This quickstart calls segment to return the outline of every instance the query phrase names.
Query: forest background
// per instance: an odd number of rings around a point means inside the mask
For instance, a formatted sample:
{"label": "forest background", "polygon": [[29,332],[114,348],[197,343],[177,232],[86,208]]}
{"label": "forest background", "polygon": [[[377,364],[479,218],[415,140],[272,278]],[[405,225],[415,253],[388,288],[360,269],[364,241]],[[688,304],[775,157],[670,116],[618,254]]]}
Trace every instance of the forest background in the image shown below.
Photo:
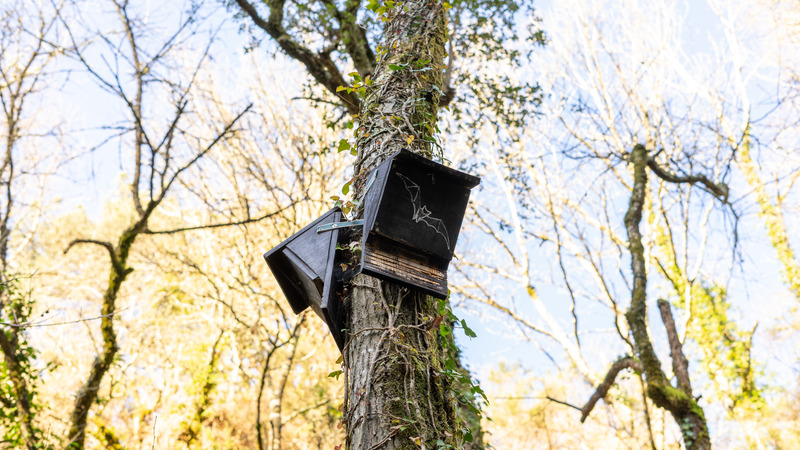
{"label": "forest background", "polygon": [[[656,352],[665,362],[671,349],[655,300],[668,300],[714,446],[725,448],[792,448],[800,446],[800,258],[796,254],[800,214],[798,133],[800,78],[800,10],[794,2],[777,0],[664,2],[566,0],[538,5],[499,2],[505,15],[486,17],[476,13],[496,2],[453,2],[451,23],[500,37],[494,43],[453,32],[450,46],[455,98],[439,120],[439,141],[448,164],[483,177],[473,196],[450,275],[451,303],[479,337],[456,333],[463,360],[486,392],[484,438],[496,448],[681,448],[681,427],[644,395],[642,374],[626,370],[583,424],[579,412],[614,362],[634,348],[625,315],[633,285],[624,216],[635,184],[629,155],[636,144],[644,144],[675,177],[703,174],[715,184],[674,183],[653,175],[647,183],[641,226],[648,279],[649,322]],[[0,263],[2,270],[0,397],[0,431],[4,447],[67,447],[79,424],[89,448],[332,448],[342,442],[342,380],[335,376],[339,354],[323,323],[312,313],[294,316],[260,255],[343,199],[342,187],[352,176],[348,119],[329,93],[307,80],[307,73],[249,25],[235,7],[217,2],[7,1],[0,6],[0,93],[4,150],[0,170]]]}

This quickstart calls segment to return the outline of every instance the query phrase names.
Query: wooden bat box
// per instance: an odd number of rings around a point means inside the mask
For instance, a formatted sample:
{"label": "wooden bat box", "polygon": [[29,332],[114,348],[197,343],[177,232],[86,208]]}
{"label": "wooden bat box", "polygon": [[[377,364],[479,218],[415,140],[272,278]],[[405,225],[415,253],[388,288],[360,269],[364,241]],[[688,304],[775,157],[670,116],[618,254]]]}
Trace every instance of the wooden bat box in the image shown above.
{"label": "wooden bat box", "polygon": [[394,154],[375,169],[375,178],[364,199],[364,224],[360,272],[380,278],[387,279],[415,287],[437,298],[446,298],[448,292],[447,281],[447,268],[452,257],[469,198],[470,190],[479,184],[479,178],[442,165],[404,149]]}
{"label": "wooden bat box", "polygon": [[340,300],[329,301],[326,296],[336,296],[335,290],[330,289],[334,279],[334,265],[338,235],[338,230],[318,233],[317,228],[322,225],[340,222],[342,216],[340,208],[334,208],[287,239],[263,256],[296,315],[309,307],[327,323],[336,342],[341,351],[344,342],[342,330],[345,326],[344,317],[344,308],[339,305]]}

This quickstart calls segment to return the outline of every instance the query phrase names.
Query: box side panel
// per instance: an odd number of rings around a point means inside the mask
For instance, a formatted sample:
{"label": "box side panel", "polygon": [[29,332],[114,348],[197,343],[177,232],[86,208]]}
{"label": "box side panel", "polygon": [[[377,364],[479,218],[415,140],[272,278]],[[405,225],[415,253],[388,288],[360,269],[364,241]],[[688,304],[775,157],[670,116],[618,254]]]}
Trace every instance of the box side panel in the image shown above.
{"label": "box side panel", "polygon": [[[338,242],[345,240],[350,230],[346,229],[331,230],[331,240],[329,248],[325,279],[321,302],[321,308],[324,318],[339,349],[343,351],[346,339],[346,334],[344,330],[346,326],[346,311],[343,297],[343,285],[342,252],[336,249]],[[338,222],[341,218],[341,213],[334,219]]]}
{"label": "box side panel", "polygon": [[266,261],[281,290],[288,301],[294,313],[298,314],[304,310],[310,305],[307,296],[304,291],[304,287],[296,271],[292,268],[290,263],[283,253],[273,252],[264,256]]}
{"label": "box side panel", "polygon": [[[376,175],[375,179],[366,194],[363,201],[364,209],[364,225],[363,230],[371,230],[376,219],[383,195],[386,184],[386,178],[393,161],[390,159],[380,164],[374,171]],[[370,174],[367,178],[368,180],[371,176]]]}
{"label": "box side panel", "polygon": [[323,317],[320,306],[322,292],[323,290],[322,279],[301,259],[288,248],[283,252],[289,263],[284,269],[290,280],[298,287],[298,291],[303,294],[309,307],[310,307],[321,317]]}

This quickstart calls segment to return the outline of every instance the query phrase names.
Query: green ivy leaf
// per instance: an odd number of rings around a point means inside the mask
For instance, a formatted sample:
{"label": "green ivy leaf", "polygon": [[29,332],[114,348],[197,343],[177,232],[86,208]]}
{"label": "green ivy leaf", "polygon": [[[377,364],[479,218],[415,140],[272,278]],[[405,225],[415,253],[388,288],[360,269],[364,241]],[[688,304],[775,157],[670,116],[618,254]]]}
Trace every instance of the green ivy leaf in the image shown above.
{"label": "green ivy leaf", "polygon": [[475,332],[467,326],[466,322],[462,318],[461,322],[465,335],[471,338],[476,338],[477,336]]}
{"label": "green ivy leaf", "polygon": [[488,398],[486,397],[485,393],[479,385],[473,385],[471,389],[472,394],[478,393],[487,402],[488,402]]}
{"label": "green ivy leaf", "polygon": [[344,372],[341,370],[337,370],[328,374],[328,377],[331,378],[336,378],[338,381],[339,376]]}
{"label": "green ivy leaf", "polygon": [[465,428],[463,437],[466,442],[473,442],[474,438],[472,434],[470,429],[466,429]]}
{"label": "green ivy leaf", "polygon": [[351,148],[350,144],[347,139],[341,139],[338,145],[338,152],[340,152],[348,150]]}

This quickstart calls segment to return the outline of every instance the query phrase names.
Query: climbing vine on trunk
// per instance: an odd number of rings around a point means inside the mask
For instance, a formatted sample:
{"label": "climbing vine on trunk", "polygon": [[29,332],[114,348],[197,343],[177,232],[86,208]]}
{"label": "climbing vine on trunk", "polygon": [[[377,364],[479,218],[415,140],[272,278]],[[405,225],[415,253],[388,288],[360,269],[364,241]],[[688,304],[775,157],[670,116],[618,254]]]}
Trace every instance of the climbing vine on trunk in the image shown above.
{"label": "climbing vine on trunk", "polygon": [[[344,353],[346,387],[345,422],[347,429],[347,448],[359,449],[366,448],[460,448],[464,438],[456,412],[452,381],[444,364],[448,354],[440,333],[442,318],[438,302],[417,291],[359,274],[351,282],[351,294],[348,300],[350,338]],[[393,153],[404,147],[430,158],[436,143],[438,105],[443,94],[444,55],[447,32],[444,2],[414,1],[390,3],[374,9],[386,23],[384,38],[377,51],[379,58],[374,74],[365,84],[364,97],[355,134],[357,152],[355,194],[358,199],[363,188],[364,175]]]}

